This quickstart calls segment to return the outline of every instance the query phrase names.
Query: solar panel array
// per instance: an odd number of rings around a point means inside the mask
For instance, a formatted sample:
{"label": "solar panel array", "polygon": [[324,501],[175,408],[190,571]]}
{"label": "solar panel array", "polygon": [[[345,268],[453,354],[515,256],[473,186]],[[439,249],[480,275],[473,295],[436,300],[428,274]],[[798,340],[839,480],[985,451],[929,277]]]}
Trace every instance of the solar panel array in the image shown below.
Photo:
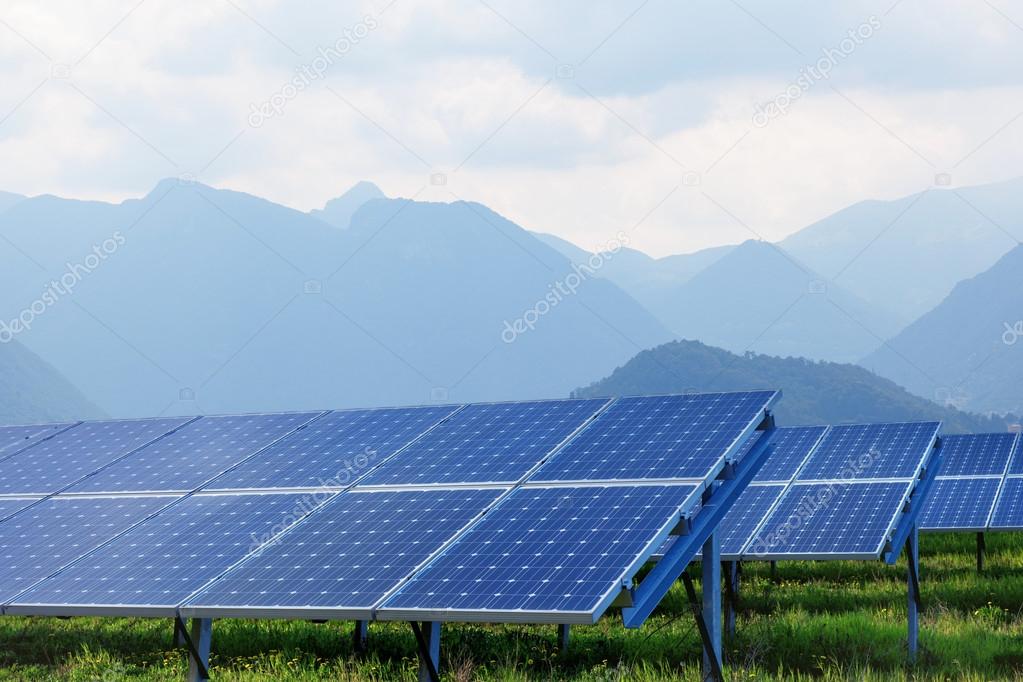
{"label": "solar panel array", "polygon": [[926,531],[958,531],[981,532],[989,530],[1023,530],[1023,502],[1019,499],[1023,468],[1020,435],[1009,433],[952,435],[942,437],[942,470],[926,503],[920,521],[920,529]]}
{"label": "solar panel array", "polygon": [[763,466],[721,522],[721,555],[724,560],[813,558],[817,559],[876,558],[882,553],[935,442],[940,424],[933,422],[891,424],[796,427],[779,427],[770,441],[771,452]]}
{"label": "solar panel array", "polygon": [[[683,516],[698,508],[700,494],[752,436],[778,394],[759,392],[616,400],[578,400],[86,423],[35,433],[11,431],[9,441],[36,440],[0,461],[0,598],[5,613],[52,615],[84,614],[346,618],[388,618],[439,610],[447,619],[528,620],[557,609],[559,622],[595,620]],[[629,468],[607,458],[585,461],[604,450],[628,458]]]}

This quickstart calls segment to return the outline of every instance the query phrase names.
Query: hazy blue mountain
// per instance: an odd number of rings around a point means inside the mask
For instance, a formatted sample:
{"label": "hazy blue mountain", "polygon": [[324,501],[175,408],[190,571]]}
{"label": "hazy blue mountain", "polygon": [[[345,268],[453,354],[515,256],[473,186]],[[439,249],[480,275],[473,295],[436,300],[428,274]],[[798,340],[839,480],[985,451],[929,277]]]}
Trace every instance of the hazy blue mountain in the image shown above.
{"label": "hazy blue mountain", "polygon": [[15,340],[0,344],[0,424],[25,424],[102,417],[103,413],[53,368]]}
{"label": "hazy blue mountain", "polygon": [[[167,179],[145,197],[115,205],[44,197],[29,198],[0,215],[0,231],[17,249],[0,239],[0,318],[10,319],[41,296],[50,281],[63,276],[68,263],[78,266],[106,242],[114,251],[81,276],[71,296],[58,296],[19,339],[62,372],[112,416],[261,410],[557,396],[613,369],[640,350],[671,339],[670,333],[637,303],[609,281],[590,279],[552,305],[544,299],[575,274],[568,260],[515,225],[477,204],[424,204],[395,199],[373,199],[356,211],[347,230],[336,229],[313,217],[249,195]],[[535,326],[513,340],[506,327],[526,314]]]}
{"label": "hazy blue mountain", "polygon": [[781,242],[781,246],[810,267],[861,298],[897,313],[907,325],[939,304],[958,282],[984,271],[1023,239],[1023,178],[1006,182],[952,190],[937,189],[892,201],[866,201],[855,204],[798,232]]}
{"label": "hazy blue mountain", "polygon": [[650,307],[678,336],[697,340],[735,352],[753,351],[780,356],[799,356],[814,359],[849,362],[859,359],[899,328],[898,321],[890,314],[861,300],[820,276],[777,247],[766,242],[748,241],[732,250],[679,287],[667,290],[664,305]]}
{"label": "hazy blue mountain", "polygon": [[953,403],[976,412],[1023,412],[1023,271],[1023,245],[1008,253],[986,272],[958,284],[943,302],[863,361],[865,366],[923,396]]}
{"label": "hazy blue mountain", "polygon": [[323,209],[310,211],[310,215],[338,228],[343,229],[348,229],[350,225],[352,216],[362,205],[371,200],[385,197],[382,191],[373,183],[366,181],[361,181],[354,186],[341,196],[327,202]]}
{"label": "hazy blue mountain", "polygon": [[0,212],[2,212],[24,199],[25,197],[21,195],[0,191]]}
{"label": "hazy blue mountain", "polygon": [[693,341],[677,341],[642,352],[604,379],[574,392],[577,396],[601,396],[702,391],[719,391],[773,388],[783,390],[783,397],[775,413],[780,425],[795,425],[941,419],[946,432],[971,432],[1004,431],[1013,419],[988,418],[941,406],[911,394],[895,384],[855,365],[811,361],[800,358],[780,358],[749,353],[738,355]]}

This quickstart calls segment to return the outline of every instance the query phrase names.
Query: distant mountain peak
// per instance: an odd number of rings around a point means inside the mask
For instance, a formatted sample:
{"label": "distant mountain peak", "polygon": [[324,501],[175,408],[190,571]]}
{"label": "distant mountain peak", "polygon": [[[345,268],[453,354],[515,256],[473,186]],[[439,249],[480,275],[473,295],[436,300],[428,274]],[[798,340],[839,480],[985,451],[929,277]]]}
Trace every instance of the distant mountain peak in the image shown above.
{"label": "distant mountain peak", "polygon": [[377,185],[368,181],[360,181],[340,196],[328,201],[322,210],[313,210],[309,214],[339,229],[348,229],[352,217],[356,211],[368,201],[387,198]]}

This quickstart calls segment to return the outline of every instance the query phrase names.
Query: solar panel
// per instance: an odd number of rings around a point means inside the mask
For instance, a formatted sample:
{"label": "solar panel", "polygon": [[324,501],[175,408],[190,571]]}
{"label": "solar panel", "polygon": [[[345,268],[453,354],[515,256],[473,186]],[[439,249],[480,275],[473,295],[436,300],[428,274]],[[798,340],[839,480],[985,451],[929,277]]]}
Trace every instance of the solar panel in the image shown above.
{"label": "solar panel", "polygon": [[0,462],[0,494],[49,494],[60,490],[189,421],[189,418],[163,418],[165,419],[121,420],[82,423]]}
{"label": "solar panel", "polygon": [[1005,470],[1016,439],[1016,434],[1008,433],[947,435],[941,437],[942,464],[940,473],[942,477],[985,475],[1002,475]]}
{"label": "solar panel", "polygon": [[1023,529],[1023,478],[1011,477],[1006,476],[989,524],[992,529]]}
{"label": "solar panel", "polygon": [[732,508],[725,515],[719,526],[720,552],[724,558],[738,557],[745,546],[753,536],[768,512],[785,490],[785,486],[781,484],[750,485],[742,492]]}
{"label": "solar panel", "polygon": [[359,485],[407,485],[473,483],[513,483],[519,480],[607,403],[605,399],[593,399],[469,405],[368,475]]}
{"label": "solar panel", "polygon": [[922,530],[972,530],[981,531],[985,529],[1001,483],[1001,477],[990,478],[937,478],[926,500],[918,522],[918,527]]}
{"label": "solar panel", "polygon": [[218,489],[257,488],[344,487],[458,409],[455,405],[425,407],[338,411],[328,414],[241,464],[213,481],[209,487]]}
{"label": "solar panel", "polygon": [[169,497],[124,497],[113,498],[59,497],[50,498],[24,510],[0,524],[0,603],[7,603],[19,593],[41,579],[53,573],[174,500]]}
{"label": "solar panel", "polygon": [[668,396],[623,398],[616,401],[535,474],[529,480],[536,481],[672,479],[704,479],[717,467],[723,466],[723,456],[727,453],[735,455],[763,418],[766,410],[778,396],[770,390],[744,393],[696,394]]}
{"label": "solar panel", "polygon": [[816,484],[793,483],[746,549],[745,558],[765,559],[772,558],[876,558],[882,552],[895,521],[912,486],[911,482],[891,482],[851,483],[833,482]]}
{"label": "solar panel", "polygon": [[940,422],[907,423],[833,426],[809,458],[797,477],[799,481],[818,480],[853,480],[887,478],[915,478],[921,465],[933,446],[940,426]]}
{"label": "solar panel", "polygon": [[117,606],[137,614],[160,615],[171,611],[191,594],[212,580],[268,539],[287,528],[311,509],[316,504],[301,494],[192,495],[164,510],[18,598],[7,611],[17,613],[19,604],[32,613],[47,612],[40,605],[60,606],[53,611],[66,614],[92,607]]}
{"label": "solar panel", "polygon": [[0,499],[0,521],[1,521],[36,502],[41,498],[12,498],[8,499]]}
{"label": "solar panel", "polygon": [[754,482],[789,482],[796,474],[797,470],[827,430],[827,426],[809,426],[807,427],[783,427],[777,428],[771,441],[772,449],[768,459],[754,477]]}
{"label": "solar panel", "polygon": [[69,427],[70,423],[18,426],[0,426],[0,458],[7,457],[20,450],[38,441],[55,434]]}
{"label": "solar panel", "polygon": [[340,610],[368,610],[498,498],[505,489],[471,490],[432,490],[391,492],[350,492],[339,496],[256,556],[250,558],[189,601],[185,608],[190,614],[207,608],[223,616],[234,608],[237,616],[262,611],[329,609],[335,618]]}
{"label": "solar panel", "polygon": [[69,488],[66,492],[83,493],[146,491],[191,491],[237,462],[279,439],[315,417],[318,413],[284,413],[276,414],[211,417],[204,417]]}
{"label": "solar panel", "polygon": [[561,622],[594,621],[619,593],[625,578],[658,547],[682,514],[696,504],[698,486],[679,485],[671,486],[571,487],[519,488],[488,513],[450,547],[406,584],[377,611],[382,618],[405,618],[410,612],[429,611],[464,620],[512,619],[518,614],[535,623],[539,613],[556,613]]}
{"label": "solar panel", "polygon": [[1013,454],[1010,460],[1008,474],[1023,474],[1023,439],[1023,434],[1016,434],[1016,442],[1014,446]]}

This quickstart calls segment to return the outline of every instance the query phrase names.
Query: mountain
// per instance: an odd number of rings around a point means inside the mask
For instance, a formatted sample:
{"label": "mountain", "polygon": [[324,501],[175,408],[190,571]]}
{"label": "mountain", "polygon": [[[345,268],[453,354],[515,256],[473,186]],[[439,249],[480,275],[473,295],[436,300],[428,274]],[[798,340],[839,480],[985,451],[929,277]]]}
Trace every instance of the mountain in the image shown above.
{"label": "mountain", "polygon": [[344,194],[327,202],[323,209],[310,211],[310,215],[340,229],[348,229],[353,215],[362,205],[371,200],[386,198],[382,191],[373,182],[361,181],[355,185]]}
{"label": "mountain", "polygon": [[[93,405],[73,386],[50,366],[15,340],[5,340],[0,346],[0,424],[27,424],[104,417],[103,413]],[[10,339],[5,333],[0,339]]]}
{"label": "mountain", "polygon": [[775,411],[779,425],[801,425],[942,419],[946,433],[1004,431],[1011,420],[982,417],[939,405],[913,395],[891,382],[854,365],[810,361],[802,358],[781,358],[752,354],[737,355],[693,341],[676,341],[642,352],[604,379],[575,391],[573,395],[583,397],[704,391],[720,391],[774,388],[783,390],[783,397]]}
{"label": "mountain", "polygon": [[344,231],[313,217],[253,196],[170,179],[144,197],[117,204],[75,201],[46,196],[25,199],[0,217],[0,317],[9,319],[66,275],[74,291],[53,298],[19,340],[55,366],[112,416],[228,412],[559,396],[621,364],[638,351],[670,340],[670,332],[612,282],[580,276],[567,260],[516,225],[476,203],[428,204],[399,199],[372,199],[359,208]]}
{"label": "mountain", "polygon": [[848,291],[880,308],[889,309],[907,324],[926,313],[939,304],[959,281],[983,272],[1023,239],[1023,178],[1001,183],[955,189],[934,189],[894,201],[866,201],[855,204],[806,228],[782,241],[780,246],[826,278],[832,279]]}
{"label": "mountain", "polygon": [[0,191],[0,213],[1,213],[24,199],[26,197],[16,194]]}
{"label": "mountain", "polygon": [[988,413],[1023,412],[1023,304],[1023,246],[1017,246],[986,272],[959,283],[944,301],[863,361],[864,366],[905,386],[918,395],[953,403],[970,410]]}

